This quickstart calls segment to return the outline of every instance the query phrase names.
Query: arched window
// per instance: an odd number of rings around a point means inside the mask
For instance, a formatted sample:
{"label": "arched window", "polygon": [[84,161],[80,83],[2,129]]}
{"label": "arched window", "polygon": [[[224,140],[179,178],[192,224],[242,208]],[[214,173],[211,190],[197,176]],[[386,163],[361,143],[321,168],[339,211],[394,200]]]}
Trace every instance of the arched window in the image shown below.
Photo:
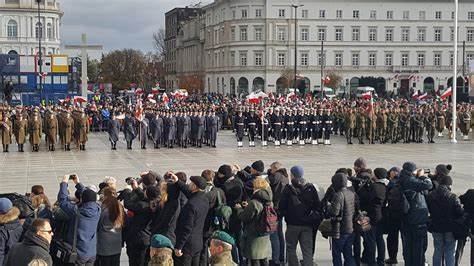
{"label": "arched window", "polygon": [[37,39],[42,38],[43,38],[43,31],[42,24],[41,22],[37,22],[36,24],[35,31],[35,36]]}
{"label": "arched window", "polygon": [[52,32],[52,25],[53,24],[49,23],[47,25],[47,37],[50,41],[51,40],[53,39]]}
{"label": "arched window", "polygon": [[16,21],[14,20],[10,20],[7,24],[7,36],[10,37],[18,37],[18,25]]}

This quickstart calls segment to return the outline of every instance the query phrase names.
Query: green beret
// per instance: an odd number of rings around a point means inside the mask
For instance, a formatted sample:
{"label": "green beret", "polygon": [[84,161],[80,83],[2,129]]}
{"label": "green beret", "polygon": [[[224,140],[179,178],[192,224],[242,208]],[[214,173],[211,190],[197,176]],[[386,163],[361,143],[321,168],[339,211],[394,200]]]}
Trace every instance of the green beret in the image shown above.
{"label": "green beret", "polygon": [[169,238],[163,235],[159,234],[156,234],[152,236],[150,245],[154,248],[167,248],[174,249],[174,246]]}
{"label": "green beret", "polygon": [[233,246],[235,245],[235,241],[234,238],[227,233],[223,231],[216,231],[212,234],[211,239],[214,239],[222,241],[229,244]]}

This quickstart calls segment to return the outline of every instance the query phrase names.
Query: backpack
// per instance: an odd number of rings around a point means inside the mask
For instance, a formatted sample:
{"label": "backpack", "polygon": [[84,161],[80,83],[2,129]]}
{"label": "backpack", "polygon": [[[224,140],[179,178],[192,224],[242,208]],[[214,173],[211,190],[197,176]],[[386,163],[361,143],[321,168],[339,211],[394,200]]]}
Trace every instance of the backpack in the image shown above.
{"label": "backpack", "polygon": [[395,186],[387,191],[387,207],[390,214],[393,215],[400,217],[408,213],[408,212],[410,208],[410,204],[400,184],[398,182]]}
{"label": "backpack", "polygon": [[270,235],[271,234],[277,232],[278,222],[278,217],[272,203],[262,203],[263,207],[263,208],[258,219],[256,229],[260,236]]}

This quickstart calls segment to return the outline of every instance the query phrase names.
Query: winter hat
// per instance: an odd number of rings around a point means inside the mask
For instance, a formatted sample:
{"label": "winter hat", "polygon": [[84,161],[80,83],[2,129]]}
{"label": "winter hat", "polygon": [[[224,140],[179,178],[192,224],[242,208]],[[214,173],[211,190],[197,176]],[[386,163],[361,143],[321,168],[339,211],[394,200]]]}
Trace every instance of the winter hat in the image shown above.
{"label": "winter hat", "polygon": [[452,178],[451,177],[446,175],[446,176],[441,177],[439,181],[439,184],[442,185],[448,186],[452,186],[453,182]]}
{"label": "winter hat", "polygon": [[151,185],[146,187],[145,192],[148,199],[151,200],[155,199],[159,196],[159,192],[155,185]]}
{"label": "winter hat", "polygon": [[206,188],[207,184],[207,182],[205,178],[200,176],[191,176],[190,178],[191,182],[193,182],[199,189],[204,190]]}
{"label": "winter hat", "polygon": [[231,178],[233,176],[232,167],[229,165],[224,164],[226,165],[221,165],[218,170],[216,175],[217,175],[218,178],[222,178],[227,179]]}
{"label": "winter hat", "polygon": [[90,189],[85,189],[82,194],[81,200],[82,198],[82,203],[93,202],[97,201],[97,193]]}
{"label": "winter hat", "polygon": [[449,175],[450,171],[452,168],[452,166],[450,164],[446,165],[442,164],[438,164],[440,165],[437,165],[435,169],[437,174],[439,175],[443,175],[445,176]]}
{"label": "winter hat", "polygon": [[304,177],[304,169],[300,166],[293,166],[290,170],[290,172],[294,178],[300,179]]}
{"label": "winter hat", "polygon": [[152,185],[161,180],[161,176],[155,172],[153,171],[149,171],[142,175],[141,176],[141,182],[146,186]]}
{"label": "winter hat", "polygon": [[393,167],[389,169],[391,170],[387,171],[390,173],[391,172],[395,172],[398,176],[401,170],[401,168],[396,166]]}
{"label": "winter hat", "polygon": [[13,207],[13,205],[11,201],[7,198],[0,198],[0,215],[2,215],[8,213]]}
{"label": "winter hat", "polygon": [[235,241],[234,238],[227,233],[223,231],[216,231],[212,234],[211,239],[221,240],[219,241],[221,241],[229,244],[233,246],[235,245]]}
{"label": "winter hat", "polygon": [[384,168],[378,168],[374,169],[374,174],[377,178],[378,179],[386,179],[388,175],[388,173],[386,169]]}
{"label": "winter hat", "polygon": [[265,171],[264,166],[264,165],[263,161],[259,160],[252,163],[251,168],[258,172],[259,173],[261,173]]}
{"label": "winter hat", "polygon": [[361,157],[359,157],[359,158],[355,160],[354,165],[354,167],[356,167],[360,169],[366,169],[367,167],[367,163],[365,159]]}
{"label": "winter hat", "polygon": [[150,244],[152,248],[169,248],[173,250],[174,248],[174,246],[169,238],[163,235],[159,234],[154,234],[151,239]]}
{"label": "winter hat", "polygon": [[342,173],[338,173],[334,175],[331,180],[332,185],[335,191],[337,191],[345,187],[347,187],[347,175],[346,175]]}
{"label": "winter hat", "polygon": [[415,163],[411,162],[405,162],[403,165],[402,169],[411,173],[413,173],[417,168]]}

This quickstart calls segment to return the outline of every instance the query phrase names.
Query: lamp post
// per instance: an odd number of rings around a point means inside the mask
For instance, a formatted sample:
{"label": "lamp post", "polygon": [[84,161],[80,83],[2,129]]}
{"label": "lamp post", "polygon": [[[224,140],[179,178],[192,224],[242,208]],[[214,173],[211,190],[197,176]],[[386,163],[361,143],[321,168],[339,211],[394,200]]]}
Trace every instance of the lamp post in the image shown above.
{"label": "lamp post", "polygon": [[40,100],[42,100],[43,85],[42,68],[43,63],[42,60],[42,45],[41,41],[43,33],[43,26],[41,22],[41,13],[40,4],[43,0],[36,0],[37,4],[38,18],[38,42],[39,46],[38,57],[38,63],[39,67],[38,70],[39,84]]}
{"label": "lamp post", "polygon": [[457,68],[458,36],[458,0],[454,0],[455,6],[454,15],[455,13],[454,20],[454,53],[453,64],[454,66],[453,71],[452,94],[452,135],[451,142],[453,143],[457,143],[456,136],[456,131],[457,115],[456,111],[457,82]]}
{"label": "lamp post", "polygon": [[296,5],[294,4],[290,6],[295,10],[294,14],[295,23],[294,32],[294,44],[295,48],[294,53],[294,89],[296,94],[297,76],[297,38],[298,34],[297,29],[297,12],[298,8],[303,6],[305,5]]}

